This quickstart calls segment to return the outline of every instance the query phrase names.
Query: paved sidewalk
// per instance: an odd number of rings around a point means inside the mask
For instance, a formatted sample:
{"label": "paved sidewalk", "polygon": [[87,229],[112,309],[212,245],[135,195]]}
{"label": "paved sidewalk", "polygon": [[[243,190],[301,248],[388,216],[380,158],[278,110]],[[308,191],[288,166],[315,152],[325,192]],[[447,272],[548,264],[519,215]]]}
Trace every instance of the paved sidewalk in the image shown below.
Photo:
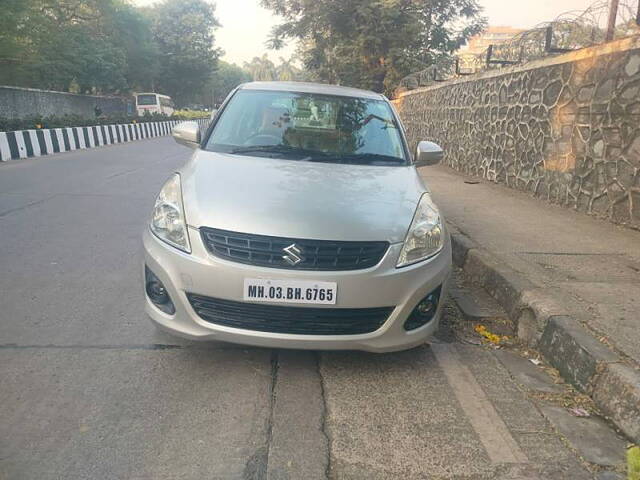
{"label": "paved sidewalk", "polygon": [[549,362],[577,387],[592,395],[601,408],[632,438],[640,438],[640,265],[640,232],[545,202],[504,186],[465,176],[444,165],[421,168],[421,173],[448,222],[460,235],[454,235],[454,260],[498,300],[518,325],[518,336],[541,350]]}
{"label": "paved sidewalk", "polygon": [[421,173],[447,220],[474,241],[540,286],[553,288],[569,311],[595,331],[606,337],[614,347],[640,364],[640,232],[611,224],[531,197],[524,193],[484,181],[476,184],[464,183],[480,180],[464,176],[445,166],[422,168]]}

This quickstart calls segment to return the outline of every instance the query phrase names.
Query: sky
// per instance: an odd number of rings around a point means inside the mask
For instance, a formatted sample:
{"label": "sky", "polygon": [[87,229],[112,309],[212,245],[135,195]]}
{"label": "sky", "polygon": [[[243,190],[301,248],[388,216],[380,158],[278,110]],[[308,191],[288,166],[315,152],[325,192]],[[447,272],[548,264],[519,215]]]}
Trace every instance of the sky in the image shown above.
{"label": "sky", "polygon": [[576,10],[581,11],[585,10],[596,1],[594,0],[479,0],[480,5],[484,7],[484,15],[488,17],[489,24],[495,26],[510,26],[518,28],[529,28],[546,21],[550,21],[557,17],[563,13]]}
{"label": "sky", "polygon": [[[279,19],[268,11],[259,6],[259,0],[216,0],[216,14],[222,26],[216,32],[216,42],[225,52],[223,60],[240,65],[266,52],[273,61],[277,63],[280,56],[287,58],[291,56],[294,50],[294,45],[289,45],[281,51],[271,51],[266,48],[265,43],[273,26],[279,23]],[[551,20],[562,13],[573,10],[584,10],[595,0],[478,0],[484,8],[484,15],[488,17],[489,25],[528,28],[542,22]],[[153,4],[156,0],[133,0],[134,4],[140,6]]]}
{"label": "sky", "polygon": [[[216,44],[226,52],[222,59],[230,63],[235,63],[240,66],[245,62],[249,62],[254,57],[267,53],[271,60],[279,64],[279,56],[288,58],[294,53],[295,45],[288,45],[283,49],[276,51],[269,50],[265,44],[273,27],[279,23],[279,19],[269,11],[260,6],[260,0],[211,0],[216,6],[216,15],[222,26],[216,30]],[[147,6],[157,2],[157,0],[133,0],[132,3],[138,6]]]}

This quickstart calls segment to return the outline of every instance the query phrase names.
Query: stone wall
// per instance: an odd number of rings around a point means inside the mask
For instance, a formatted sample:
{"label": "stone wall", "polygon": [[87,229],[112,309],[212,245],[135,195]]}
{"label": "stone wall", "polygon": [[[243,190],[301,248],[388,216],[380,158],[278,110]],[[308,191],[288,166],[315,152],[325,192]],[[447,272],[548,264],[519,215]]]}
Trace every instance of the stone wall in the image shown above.
{"label": "stone wall", "polygon": [[97,105],[101,109],[103,114],[123,114],[127,112],[127,102],[122,98],[72,94],[68,93],[7,86],[0,86],[0,117],[13,119],[36,115],[43,116],[73,114],[92,119],[95,115],[94,109]]}
{"label": "stone wall", "polygon": [[436,141],[446,150],[445,162],[457,170],[526,191],[548,200],[640,229],[640,37],[636,36],[519,66],[499,69],[400,94],[395,102],[407,131],[412,149],[422,139]]}

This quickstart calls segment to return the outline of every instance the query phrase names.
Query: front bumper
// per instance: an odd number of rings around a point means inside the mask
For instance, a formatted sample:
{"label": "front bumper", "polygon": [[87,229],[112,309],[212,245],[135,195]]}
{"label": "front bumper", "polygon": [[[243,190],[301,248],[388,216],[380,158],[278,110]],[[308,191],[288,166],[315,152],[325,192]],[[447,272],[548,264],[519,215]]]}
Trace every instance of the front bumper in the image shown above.
{"label": "front bumper", "polygon": [[[451,272],[451,247],[448,234],[443,249],[439,254],[423,262],[398,269],[395,266],[402,244],[392,244],[380,263],[369,269],[346,271],[300,271],[251,266],[220,259],[208,253],[197,229],[189,227],[192,253],[186,254],[162,242],[146,228],[143,235],[145,263],[163,283],[175,306],[175,314],[169,315],[161,311],[145,296],[146,312],[159,327],[175,335],[197,340],[215,340],[266,347],[327,350],[348,349],[381,352],[404,350],[424,343],[437,329],[448,288]],[[248,330],[217,325],[206,322],[195,313],[186,296],[187,292],[233,301],[243,301],[243,284],[246,277],[255,278],[312,280],[338,282],[336,307],[350,308],[395,307],[384,325],[374,332],[355,335],[310,335],[274,333]],[[441,284],[442,288],[441,298],[434,318],[424,326],[405,332],[404,322],[419,302]]]}

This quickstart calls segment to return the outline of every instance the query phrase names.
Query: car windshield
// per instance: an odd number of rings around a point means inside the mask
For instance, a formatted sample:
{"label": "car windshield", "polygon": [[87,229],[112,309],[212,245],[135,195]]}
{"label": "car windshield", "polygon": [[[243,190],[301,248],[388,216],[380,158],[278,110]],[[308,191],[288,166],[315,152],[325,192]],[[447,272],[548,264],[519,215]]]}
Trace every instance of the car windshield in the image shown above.
{"label": "car windshield", "polygon": [[321,162],[375,165],[407,165],[407,161],[398,124],[388,103],[382,100],[290,92],[247,90],[239,90],[225,108],[205,146],[206,150],[236,154]]}

